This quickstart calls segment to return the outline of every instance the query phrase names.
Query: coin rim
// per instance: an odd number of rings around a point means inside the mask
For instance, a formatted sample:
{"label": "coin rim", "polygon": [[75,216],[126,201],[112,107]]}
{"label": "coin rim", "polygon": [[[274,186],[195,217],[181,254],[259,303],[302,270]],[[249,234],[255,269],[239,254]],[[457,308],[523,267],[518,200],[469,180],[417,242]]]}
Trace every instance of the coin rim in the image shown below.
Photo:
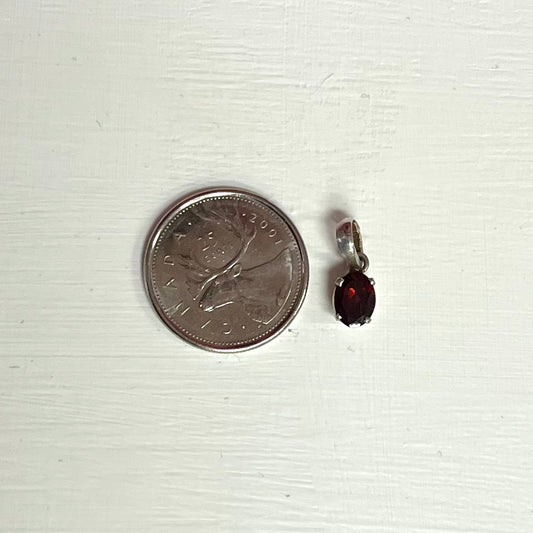
{"label": "coin rim", "polygon": [[[159,317],[172,332],[191,345],[211,352],[222,353],[236,353],[251,350],[267,343],[274,339],[286,329],[299,312],[306,296],[309,282],[309,265],[307,252],[302,237],[288,216],[279,208],[258,194],[242,188],[228,187],[208,187],[194,192],[172,203],[156,220],[148,234],[143,251],[142,272],[145,290],[149,301]],[[302,275],[300,293],[295,302],[295,306],[278,329],[264,338],[239,347],[213,347],[191,339],[178,330],[159,305],[151,281],[152,261],[159,237],[169,221],[177,215],[182,210],[204,199],[229,195],[246,196],[262,204],[279,216],[293,234],[302,259]]]}

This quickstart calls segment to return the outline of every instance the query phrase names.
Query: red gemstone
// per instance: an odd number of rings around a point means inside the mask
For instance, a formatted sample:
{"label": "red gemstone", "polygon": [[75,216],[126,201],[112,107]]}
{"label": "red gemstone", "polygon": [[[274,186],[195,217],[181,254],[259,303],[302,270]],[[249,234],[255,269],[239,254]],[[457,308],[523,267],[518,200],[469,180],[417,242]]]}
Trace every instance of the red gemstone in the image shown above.
{"label": "red gemstone", "polygon": [[342,283],[336,287],[334,295],[334,304],[336,313],[339,320],[348,326],[357,325],[361,325],[369,321],[375,307],[375,293],[373,285],[373,281],[361,272],[356,271],[352,271],[342,278]]}

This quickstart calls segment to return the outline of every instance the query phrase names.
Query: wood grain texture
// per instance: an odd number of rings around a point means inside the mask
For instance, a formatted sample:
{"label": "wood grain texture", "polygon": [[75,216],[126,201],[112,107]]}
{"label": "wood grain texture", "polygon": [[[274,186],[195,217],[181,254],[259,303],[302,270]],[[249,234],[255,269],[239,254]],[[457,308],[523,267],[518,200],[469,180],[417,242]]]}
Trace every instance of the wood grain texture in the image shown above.
{"label": "wood grain texture", "polygon": [[[7,0],[0,4],[0,301],[0,530],[7,532],[281,532],[530,533],[533,529],[533,363],[533,284],[531,265],[533,242],[533,5],[528,0],[290,1],[125,1]],[[196,188],[218,184],[244,186],[268,197],[291,215],[307,245],[312,269],[309,296],[291,329],[267,346],[237,357],[209,355],[180,342],[157,320],[143,293],[139,264],[144,238],[155,216],[173,199]],[[330,312],[331,279],[343,267],[334,249],[333,229],[342,213],[356,216],[361,226],[378,297],[373,323],[357,332],[337,325]]]}

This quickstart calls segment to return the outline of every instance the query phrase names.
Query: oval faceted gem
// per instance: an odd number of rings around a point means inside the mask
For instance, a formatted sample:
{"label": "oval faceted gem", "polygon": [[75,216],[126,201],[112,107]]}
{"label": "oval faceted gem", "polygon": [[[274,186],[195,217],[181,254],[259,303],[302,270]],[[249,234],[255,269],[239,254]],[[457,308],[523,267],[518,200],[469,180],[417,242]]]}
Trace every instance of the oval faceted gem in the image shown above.
{"label": "oval faceted gem", "polygon": [[361,325],[368,322],[374,310],[375,304],[375,293],[372,281],[362,272],[352,271],[342,278],[342,283],[336,287],[334,295],[334,305],[337,316],[339,320],[348,326]]}

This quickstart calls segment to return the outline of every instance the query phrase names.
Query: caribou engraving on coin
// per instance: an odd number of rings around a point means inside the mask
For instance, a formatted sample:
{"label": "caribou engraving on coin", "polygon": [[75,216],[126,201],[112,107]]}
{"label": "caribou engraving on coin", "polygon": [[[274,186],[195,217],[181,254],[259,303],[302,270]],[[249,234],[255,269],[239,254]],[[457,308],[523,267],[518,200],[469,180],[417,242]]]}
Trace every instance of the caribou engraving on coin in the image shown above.
{"label": "caribou engraving on coin", "polygon": [[[198,237],[195,248],[178,252],[178,263],[187,270],[187,287],[193,299],[203,311],[209,312],[234,303],[240,303],[245,311],[253,320],[267,325],[278,313],[287,299],[292,278],[292,261],[288,248],[283,249],[273,259],[244,270],[242,263],[251,243],[257,235],[257,226],[247,224],[247,220],[239,211],[239,202],[237,198],[229,204],[216,205],[201,204],[192,212],[204,222],[209,230],[204,238]],[[209,264],[216,260],[216,253],[227,255],[216,239],[217,228],[231,233],[239,243],[234,257],[226,257],[227,263],[215,268]]]}
{"label": "caribou engraving on coin", "polygon": [[207,349],[222,351],[235,351],[249,348],[262,343],[278,334],[296,314],[304,298],[308,279],[307,257],[299,234],[286,216],[266,200],[244,190],[207,190],[176,205],[162,219],[149,240],[145,256],[145,281],[150,298],[159,315],[172,330],[186,340]]}

